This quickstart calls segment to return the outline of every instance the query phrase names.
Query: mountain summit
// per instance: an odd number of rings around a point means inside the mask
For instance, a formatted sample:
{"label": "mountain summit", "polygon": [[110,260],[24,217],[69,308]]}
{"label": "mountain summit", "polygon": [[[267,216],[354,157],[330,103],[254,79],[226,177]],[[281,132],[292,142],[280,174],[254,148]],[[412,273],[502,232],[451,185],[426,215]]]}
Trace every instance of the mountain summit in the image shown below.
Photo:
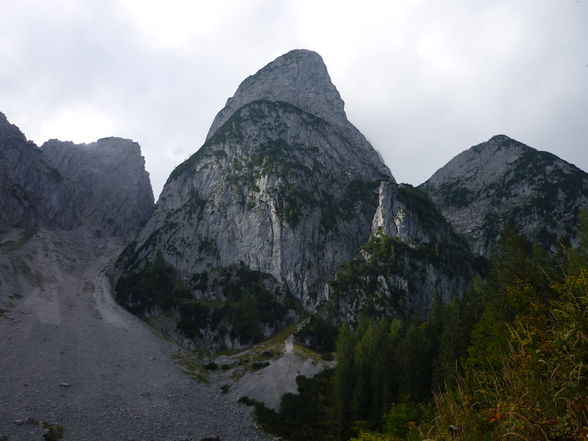
{"label": "mountain summit", "polygon": [[[331,81],[321,58],[314,52],[297,50],[280,57],[244,81],[216,118],[204,145],[170,174],[153,214],[118,262],[123,276],[118,300],[135,312],[152,314],[160,305],[144,304],[145,295],[133,289],[135,279],[157,262],[168,264],[195,298],[215,300],[215,307],[208,304],[190,333],[208,340],[208,348],[237,345],[251,339],[250,333],[239,331],[235,314],[247,308],[265,324],[254,331],[267,334],[282,325],[285,312],[268,318],[264,310],[292,305],[292,301],[311,305],[341,264],[352,259],[369,238],[381,180],[394,183],[392,175],[371,145],[345,117],[343,102]],[[229,329],[225,334],[207,332],[211,327]]]}
{"label": "mountain summit", "polygon": [[577,228],[579,207],[588,205],[588,174],[569,163],[548,152],[539,151],[504,135],[497,135],[485,142],[472,147],[456,156],[419,187],[427,191],[456,230],[468,239],[475,253],[488,256],[500,233],[506,224],[512,224],[530,240],[555,251],[559,239],[566,236],[574,240],[578,232]]}
{"label": "mountain summit", "polygon": [[347,151],[336,152],[337,156],[348,155],[349,162],[369,164],[377,168],[377,172],[388,176],[389,180],[394,180],[389,171],[373,148],[365,138],[347,119],[344,109],[344,102],[332,82],[326,67],[320,55],[310,50],[295,49],[279,57],[242,82],[233,96],[228,99],[226,105],[216,116],[207,135],[207,142],[213,137],[217,130],[229,123],[232,117],[238,121],[237,113],[246,106],[256,101],[266,101],[274,103],[287,103],[304,112],[314,116],[337,128],[340,136],[348,146]]}
{"label": "mountain summit", "polygon": [[245,79],[238,88],[233,97],[229,98],[225,106],[216,116],[208,134],[207,139],[211,137],[217,129],[223,125],[236,110],[253,101],[257,100],[280,101],[287,102],[309,113],[331,122],[345,120],[344,102],[336,88],[332,83],[326,67],[320,55],[313,51],[298,49],[289,52],[281,56],[261,69],[255,74]]}
{"label": "mountain summit", "polygon": [[76,144],[54,140],[48,141],[40,148],[26,139],[18,127],[9,123],[5,116],[0,112],[0,213],[0,233],[13,227],[29,228],[42,226],[69,230],[85,225],[103,233],[123,236],[131,232],[144,222],[153,209],[153,193],[139,145],[133,141],[120,138],[106,138],[90,144]]}

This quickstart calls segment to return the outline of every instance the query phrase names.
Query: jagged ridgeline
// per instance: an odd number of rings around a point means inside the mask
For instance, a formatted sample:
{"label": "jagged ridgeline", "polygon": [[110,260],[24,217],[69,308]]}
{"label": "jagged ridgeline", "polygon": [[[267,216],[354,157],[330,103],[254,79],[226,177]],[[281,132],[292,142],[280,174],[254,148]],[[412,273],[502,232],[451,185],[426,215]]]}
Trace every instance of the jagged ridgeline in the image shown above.
{"label": "jagged ridgeline", "polygon": [[[289,320],[300,318],[301,311],[315,311],[319,303],[329,301],[325,284],[334,278],[338,267],[355,258],[375,231],[372,226],[377,210],[381,221],[390,215],[385,208],[378,209],[382,194],[381,182],[396,189],[395,181],[375,150],[345,116],[344,105],[319,54],[297,49],[280,57],[243,82],[215,119],[204,145],[170,175],[153,214],[117,263],[121,276],[117,288],[117,297],[120,303],[171,333],[190,321],[192,329],[179,331],[203,348],[238,347],[270,335]],[[411,233],[426,227],[406,226],[412,210],[407,208],[397,212],[399,229],[389,232],[415,246],[421,239]],[[156,271],[162,273],[174,300],[161,300],[157,293],[132,287],[151,285],[145,282]],[[235,321],[248,323],[249,331],[244,334],[237,329]],[[268,310],[281,312],[272,316]]]}
{"label": "jagged ridgeline", "polygon": [[124,236],[136,230],[152,212],[154,200],[148,173],[144,170],[144,163],[139,144],[128,139],[112,137],[101,139],[94,143],[80,144],[51,140],[39,147],[27,140],[21,131],[0,112],[0,214],[0,233],[11,228],[33,228],[44,227],[69,230],[82,226],[89,226],[102,234]]}
{"label": "jagged ridgeline", "polygon": [[588,174],[567,162],[550,153],[536,150],[504,135],[497,135],[486,142],[475,146],[459,154],[438,171],[419,188],[429,193],[456,230],[468,239],[473,251],[481,255],[489,256],[505,225],[511,224],[529,240],[552,252],[559,249],[559,241],[567,237],[573,245],[577,245],[579,208],[588,205]]}

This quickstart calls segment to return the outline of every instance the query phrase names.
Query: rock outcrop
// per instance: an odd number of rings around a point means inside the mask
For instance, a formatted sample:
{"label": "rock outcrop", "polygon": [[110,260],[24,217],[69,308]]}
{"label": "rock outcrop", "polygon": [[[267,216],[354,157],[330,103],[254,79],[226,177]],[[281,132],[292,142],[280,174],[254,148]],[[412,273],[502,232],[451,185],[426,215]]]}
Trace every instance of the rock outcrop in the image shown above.
{"label": "rock outcrop", "polygon": [[160,251],[165,261],[173,265],[184,280],[188,282],[204,272],[244,262],[248,268],[270,274],[298,298],[306,301],[311,292],[319,290],[340,264],[352,258],[369,237],[373,214],[377,205],[377,190],[381,179],[394,181],[389,171],[366,140],[345,118],[343,104],[318,55],[308,51],[293,51],[283,56],[243,82],[236,94],[216,118],[208,140],[194,155],[174,170],[164,188],[154,213],[138,236],[123,265],[129,269],[153,259]]}
{"label": "rock outcrop", "polygon": [[79,223],[94,226],[114,235],[124,235],[134,230],[144,222],[154,209],[154,199],[149,178],[139,144],[128,139],[108,137],[89,144],[77,144],[55,140],[47,141],[41,148],[47,163],[62,175],[67,177],[68,193],[75,195]]}
{"label": "rock outcrop", "polygon": [[306,50],[293,50],[279,57],[242,82],[233,97],[229,98],[225,106],[216,116],[208,133],[207,140],[227,121],[234,112],[250,102],[259,100],[280,101],[289,103],[306,112],[332,123],[346,123],[346,118],[343,101],[338,91],[332,83],[323,60],[317,53]]}
{"label": "rock outcrop", "polygon": [[474,257],[465,240],[454,232],[451,226],[432,202],[427,194],[408,185],[382,182],[380,188],[379,205],[373,219],[372,235],[357,257],[340,268],[334,280],[327,284],[322,294],[320,313],[336,323],[348,322],[357,323],[360,318],[365,316],[376,318],[383,316],[425,318],[437,300],[448,302],[452,296],[464,293],[474,276],[486,273],[486,263],[484,259]]}
{"label": "rock outcrop", "polygon": [[0,219],[0,231],[6,231],[12,227],[29,228],[41,226],[68,230],[84,225],[92,227],[104,234],[125,235],[137,228],[153,211],[153,196],[149,180],[140,151],[139,145],[131,141],[118,138],[107,138],[91,144],[76,144],[51,140],[41,148],[27,140],[17,127],[9,123],[4,115],[0,113]]}
{"label": "rock outcrop", "polygon": [[28,141],[18,128],[8,122],[4,114],[0,113],[0,208],[0,231],[6,231],[12,227],[30,228],[41,224],[70,228],[75,224],[74,214],[75,210],[73,202],[63,190],[63,184],[64,178],[59,171],[49,165],[44,159],[43,152],[33,143]]}
{"label": "rock outcrop", "polygon": [[577,218],[580,206],[588,206],[588,174],[550,153],[538,151],[504,135],[498,135],[459,154],[418,188],[428,192],[458,233],[466,237],[475,253],[488,256],[505,225],[510,222],[528,239],[554,251],[560,238],[567,237],[574,241],[577,235]]}
{"label": "rock outcrop", "polygon": [[[352,259],[369,238],[374,213],[378,204],[378,188],[382,180],[395,182],[376,152],[361,134],[345,117],[344,105],[330,79],[320,56],[310,51],[291,51],[244,81],[215,120],[205,143],[197,152],[173,171],[166,184],[153,214],[119,260],[118,268],[123,277],[123,286],[128,286],[129,276],[138,274],[158,259],[172,266],[177,276],[196,299],[207,302],[209,322],[220,323],[210,319],[219,309],[228,308],[251,294],[226,288],[237,284],[243,286],[263,275],[265,290],[279,293],[276,297],[281,306],[296,299],[308,307],[317,301],[317,294],[341,264]],[[226,334],[236,336],[235,328],[222,326],[225,337],[217,333],[217,344],[209,340],[207,347],[215,347],[221,340],[227,343]],[[131,308],[141,303],[131,289],[129,295],[120,297],[121,302]],[[265,334],[273,332],[276,324],[261,320],[260,329]],[[207,340],[208,331],[200,328],[199,337]],[[257,302],[256,317],[264,316]],[[217,275],[232,274],[228,279]]]}
{"label": "rock outcrop", "polygon": [[464,243],[455,234],[443,216],[431,202],[426,194],[406,184],[398,185],[392,182],[382,181],[379,190],[379,204],[373,219],[372,228],[372,234],[382,233],[408,244],[451,243],[449,244]]}

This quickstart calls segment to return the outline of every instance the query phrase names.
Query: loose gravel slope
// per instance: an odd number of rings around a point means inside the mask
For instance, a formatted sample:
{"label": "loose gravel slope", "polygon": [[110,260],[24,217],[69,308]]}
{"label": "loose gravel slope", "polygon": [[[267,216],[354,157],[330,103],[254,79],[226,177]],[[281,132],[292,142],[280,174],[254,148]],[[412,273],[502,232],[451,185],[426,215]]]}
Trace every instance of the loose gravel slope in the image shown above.
{"label": "loose gravel slope", "polygon": [[64,427],[64,440],[88,441],[149,440],[200,440],[206,437],[217,437],[222,440],[262,440],[269,439],[254,428],[249,409],[238,404],[221,394],[217,384],[205,385],[188,378],[171,357],[179,350],[175,345],[160,338],[147,326],[114,303],[105,269],[123,248],[118,239],[98,237],[84,228],[69,232],[41,230],[34,231],[14,230],[0,237],[0,435],[11,441],[43,440],[38,421],[58,424]]}

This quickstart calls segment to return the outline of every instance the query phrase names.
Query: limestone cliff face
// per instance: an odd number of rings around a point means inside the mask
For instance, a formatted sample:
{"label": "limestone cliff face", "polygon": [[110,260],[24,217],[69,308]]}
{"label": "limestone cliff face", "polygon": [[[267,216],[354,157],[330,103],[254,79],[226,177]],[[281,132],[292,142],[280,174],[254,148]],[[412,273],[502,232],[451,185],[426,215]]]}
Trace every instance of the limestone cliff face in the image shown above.
{"label": "limestone cliff face", "polygon": [[379,204],[374,216],[371,237],[358,255],[339,269],[334,280],[328,283],[322,293],[321,303],[329,307],[317,310],[323,314],[326,310],[334,322],[357,322],[361,316],[419,317],[425,318],[437,298],[447,303],[453,295],[460,295],[466,290],[475,274],[483,274],[486,270],[485,260],[474,257],[470,251],[467,242],[455,233],[450,225],[426,194],[408,185],[382,182],[379,191]]}
{"label": "limestone cliff face", "polygon": [[579,207],[588,205],[588,174],[550,153],[538,151],[504,135],[498,135],[459,154],[419,187],[428,192],[457,231],[469,240],[474,253],[488,256],[505,224],[512,223],[527,238],[549,249],[556,250],[558,238],[567,236],[574,240],[577,234],[577,218]]}
{"label": "limestone cliff face", "polygon": [[[426,194],[411,187],[397,184],[375,150],[346,118],[343,103],[319,55],[309,51],[290,51],[244,81],[215,119],[204,146],[171,173],[152,216],[118,260],[117,298],[121,304],[182,341],[186,336],[199,348],[212,350],[241,347],[271,334],[289,320],[299,318],[301,312],[333,311],[333,321],[353,320],[363,313],[375,315],[425,315],[437,296],[447,301],[453,292],[461,293],[479,268],[465,241],[457,236]],[[178,301],[170,301],[169,290]]]}
{"label": "limestone cliff face", "polygon": [[132,270],[162,254],[164,260],[175,267],[181,277],[200,298],[206,296],[205,292],[197,293],[196,282],[205,273],[242,262],[247,268],[269,274],[299,299],[308,302],[334,274],[339,265],[353,258],[370,235],[372,220],[378,201],[378,187],[381,180],[393,181],[391,174],[367,141],[345,118],[343,104],[318,54],[307,51],[294,51],[279,58],[242,83],[237,92],[215,119],[207,141],[193,156],[174,170],[166,184],[153,214],[121,261],[121,267]]}
{"label": "limestone cliff face", "polygon": [[4,114],[0,113],[0,208],[0,231],[5,231],[12,227],[30,228],[42,224],[54,226],[58,225],[68,229],[75,225],[75,207],[71,198],[62,190],[64,178],[59,171],[49,165],[44,159],[43,152],[33,143],[28,141],[19,129],[8,122]]}
{"label": "limestone cliff face", "polygon": [[372,235],[379,232],[409,244],[455,243],[459,240],[444,218],[428,199],[427,195],[406,184],[396,184],[392,182],[382,181],[379,188],[379,201],[372,225]]}
{"label": "limestone cliff face", "polygon": [[[289,321],[296,320],[304,310],[312,309],[319,300],[325,283],[333,277],[338,267],[355,256],[370,236],[373,217],[378,204],[378,188],[381,180],[395,182],[388,169],[368,142],[346,119],[341,100],[320,57],[311,51],[293,51],[279,58],[242,83],[235,95],[215,119],[205,144],[170,174],[153,214],[118,261],[117,299],[123,305],[186,344],[213,351],[226,347],[235,348],[246,346],[272,334]],[[163,279],[152,275],[162,273],[174,276],[158,291],[151,281]],[[169,299],[169,289],[175,290],[174,301]]]}
{"label": "limestone cliff face", "polygon": [[332,123],[346,123],[346,117],[343,102],[338,91],[332,83],[323,60],[317,53],[306,50],[294,50],[279,57],[242,82],[233,97],[229,98],[225,106],[215,118],[207,136],[207,140],[229,119],[234,112],[250,102],[258,100],[279,101],[287,102],[309,113]]}
{"label": "limestone cliff face", "polygon": [[134,230],[143,223],[153,210],[154,200],[148,174],[145,170],[144,158],[142,157],[139,144],[127,139],[111,137],[101,139],[96,142],[88,144],[77,144],[52,140],[45,143],[41,149],[48,164],[68,179],[68,192],[75,197],[78,209],[79,223],[86,225],[92,225],[109,233],[117,235],[124,235]]}
{"label": "limestone cliff face", "polygon": [[17,127],[9,123],[4,115],[0,113],[0,209],[0,231],[5,231],[13,227],[27,228],[43,226],[68,230],[83,225],[88,225],[106,234],[125,235],[144,222],[153,209],[153,197],[151,187],[138,144],[117,138],[108,138],[92,144],[77,145],[53,140],[48,142],[41,148],[28,141]]}

